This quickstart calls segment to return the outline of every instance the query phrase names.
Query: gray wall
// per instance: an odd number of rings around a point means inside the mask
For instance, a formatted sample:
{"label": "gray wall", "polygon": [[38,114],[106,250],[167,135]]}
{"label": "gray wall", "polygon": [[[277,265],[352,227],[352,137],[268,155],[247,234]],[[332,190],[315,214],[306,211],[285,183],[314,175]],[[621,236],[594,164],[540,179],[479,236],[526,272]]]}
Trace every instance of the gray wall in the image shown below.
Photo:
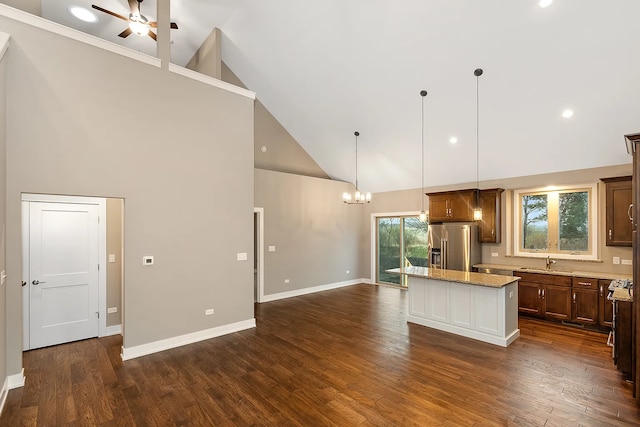
{"label": "gray wall", "polygon": [[[313,159],[266,108],[257,97],[255,104],[255,137],[254,146],[255,168],[278,171],[301,175],[329,178],[328,176]],[[201,73],[224,81],[240,87],[247,88],[244,84],[221,59],[220,41],[221,33],[218,29],[214,29],[205,40],[199,49],[185,67]],[[267,151],[261,151],[264,145]]]}
{"label": "gray wall", "polygon": [[[123,198],[125,202],[124,235],[125,260],[123,324],[125,348],[253,318],[253,100],[216,88],[1,17],[0,28],[13,35],[7,58],[7,141],[7,336],[8,374],[21,371],[21,299],[20,194],[26,192]],[[142,266],[142,256],[155,255],[155,266]],[[248,252],[248,260],[242,263],[235,260],[238,252]],[[205,308],[215,308],[214,316],[204,316]]]}
{"label": "gray wall", "polygon": [[[123,229],[122,216],[123,200],[110,198],[106,200],[107,221],[106,226],[107,265],[106,278],[107,282],[106,297],[107,308],[114,307],[118,309],[116,313],[107,314],[107,318],[106,323],[107,327],[121,324],[122,303],[122,277],[123,271],[122,252],[122,239]],[[109,262],[108,258],[111,254],[115,255],[115,262]]]}
{"label": "gray wall", "polygon": [[[6,194],[6,117],[7,116],[6,105],[7,98],[6,96],[7,80],[6,76],[7,60],[6,56],[0,59],[0,271],[6,270],[6,206],[5,202]],[[7,328],[6,317],[6,284],[0,286],[0,310],[2,310],[0,316],[0,380],[3,384],[7,374],[6,351],[6,332]],[[2,48],[2,43],[0,43],[0,51]]]}
{"label": "gray wall", "polygon": [[[347,183],[266,170],[255,169],[255,206],[264,208],[264,281],[265,295],[269,295],[362,278],[366,272],[359,269],[359,256],[361,252],[360,226],[363,206],[353,206],[342,203],[343,191],[353,191],[353,185]],[[268,246],[276,246],[276,252],[268,252]]]}
{"label": "gray wall", "polygon": [[[509,190],[556,185],[599,183],[598,218],[599,252],[601,262],[582,262],[558,260],[555,267],[559,269],[615,273],[626,275],[632,274],[631,265],[614,265],[611,259],[615,256],[625,259],[632,259],[631,247],[607,247],[605,239],[605,188],[600,178],[631,175],[631,163],[625,165],[597,168],[490,181],[480,181],[480,188],[502,188]],[[372,203],[366,206],[366,212],[363,212],[361,232],[364,243],[359,258],[361,262],[360,269],[367,272],[365,277],[369,278],[371,274],[371,213],[406,212],[420,212],[421,189],[416,189],[374,194]],[[486,263],[536,267],[545,267],[542,259],[507,257],[507,230],[506,217],[511,215],[512,208],[508,190],[502,194],[502,242],[498,244],[482,244],[482,262]],[[475,187],[475,183],[454,186],[426,187],[424,192],[433,192]],[[425,197],[425,208],[428,209],[428,197]],[[493,252],[498,252],[498,257],[491,256]]]}

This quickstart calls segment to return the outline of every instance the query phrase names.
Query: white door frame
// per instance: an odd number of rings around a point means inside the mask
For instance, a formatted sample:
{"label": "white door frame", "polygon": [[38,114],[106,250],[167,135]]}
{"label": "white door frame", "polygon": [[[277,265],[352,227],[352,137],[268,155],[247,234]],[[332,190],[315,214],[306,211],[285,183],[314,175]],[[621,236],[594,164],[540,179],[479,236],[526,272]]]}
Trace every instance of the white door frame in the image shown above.
{"label": "white door frame", "polygon": [[[99,336],[107,336],[106,317],[106,272],[107,268],[106,247],[106,198],[88,197],[22,193],[22,260],[23,282],[29,277],[29,212],[27,208],[29,202],[68,203],[97,205],[99,219],[98,232],[99,246],[98,257],[100,267],[98,273],[99,323]],[[23,334],[23,350],[29,349],[30,336],[29,325],[30,318],[29,297],[29,286],[22,286]]]}
{"label": "white door frame", "polygon": [[257,302],[260,303],[264,301],[264,208],[254,207],[254,213],[257,214],[257,235],[254,240],[255,240],[257,247],[257,263],[256,261],[257,269],[257,285],[258,289],[257,296]]}

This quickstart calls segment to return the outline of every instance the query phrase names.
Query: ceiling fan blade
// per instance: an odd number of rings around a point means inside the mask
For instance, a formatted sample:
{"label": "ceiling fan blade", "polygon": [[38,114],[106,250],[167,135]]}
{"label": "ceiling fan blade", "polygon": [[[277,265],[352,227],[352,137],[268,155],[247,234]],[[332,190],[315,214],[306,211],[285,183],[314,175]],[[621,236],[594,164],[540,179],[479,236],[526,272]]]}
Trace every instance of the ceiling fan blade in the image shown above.
{"label": "ceiling fan blade", "polygon": [[155,41],[157,41],[157,37],[155,33],[153,31],[149,31],[148,34],[148,36],[152,38]]}
{"label": "ceiling fan blade", "polygon": [[[157,24],[159,24],[155,21],[151,22],[149,22],[149,26],[152,28],[157,28]],[[174,22],[171,22],[170,24],[170,28],[173,29],[178,29],[178,25]]]}
{"label": "ceiling fan blade", "polygon": [[128,18],[125,17],[116,13],[103,8],[92,4],[92,8],[93,8],[100,11],[105,13],[123,20],[128,21]]}
{"label": "ceiling fan blade", "polygon": [[137,0],[128,0],[131,12],[134,15],[139,15],[141,14],[140,9],[140,2]]}
{"label": "ceiling fan blade", "polygon": [[132,32],[131,28],[127,28],[119,34],[117,35],[120,37],[125,38],[129,36]]}

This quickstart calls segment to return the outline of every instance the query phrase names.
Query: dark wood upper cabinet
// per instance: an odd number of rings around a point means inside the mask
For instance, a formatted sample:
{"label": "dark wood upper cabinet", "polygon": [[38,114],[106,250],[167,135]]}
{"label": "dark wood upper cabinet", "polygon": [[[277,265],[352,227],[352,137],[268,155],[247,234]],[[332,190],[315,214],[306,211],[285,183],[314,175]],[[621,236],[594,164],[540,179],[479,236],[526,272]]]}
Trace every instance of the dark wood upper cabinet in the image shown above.
{"label": "dark wood upper cabinet", "polygon": [[479,207],[482,209],[482,219],[479,223],[479,231],[478,238],[480,243],[501,243],[501,195],[504,190],[499,188],[495,189],[480,190],[478,198]]}
{"label": "dark wood upper cabinet", "polygon": [[606,187],[606,246],[632,246],[632,224],[631,220],[632,210],[632,176],[619,177],[602,179]]}
{"label": "dark wood upper cabinet", "polygon": [[466,221],[473,221],[473,210],[476,205],[476,198],[477,190],[473,189],[469,190],[453,191],[434,193],[426,193],[429,197],[429,221],[434,223],[443,222]]}

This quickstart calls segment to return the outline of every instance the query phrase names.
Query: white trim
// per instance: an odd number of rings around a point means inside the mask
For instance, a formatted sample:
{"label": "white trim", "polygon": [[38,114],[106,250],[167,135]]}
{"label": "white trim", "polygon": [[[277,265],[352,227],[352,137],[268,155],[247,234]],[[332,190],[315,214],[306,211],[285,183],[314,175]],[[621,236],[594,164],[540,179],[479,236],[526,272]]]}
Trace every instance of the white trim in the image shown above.
{"label": "white trim", "polygon": [[62,25],[0,3],[0,15],[37,28],[69,38],[113,53],[121,55],[158,68],[162,67],[160,59],[116,44],[83,32]]}
{"label": "white trim", "polygon": [[346,281],[312,287],[295,290],[268,295],[265,295],[262,302],[268,302],[283,299],[300,296],[313,293],[320,292],[328,290],[340,288],[357,284],[364,283],[370,283],[370,280],[362,278]]}
{"label": "white trim", "polygon": [[254,211],[257,215],[258,220],[256,241],[257,245],[257,282],[257,302],[260,303],[264,301],[264,208],[254,207]]}
{"label": "white trim", "polygon": [[123,325],[119,324],[118,325],[114,325],[106,327],[105,333],[100,337],[117,335],[122,335],[122,326]]}
{"label": "white trim", "polygon": [[[396,217],[419,216],[421,211],[406,211],[404,212],[395,212],[375,213],[371,213],[371,220],[370,224],[371,228],[371,233],[370,240],[371,244],[370,273],[370,281],[375,284],[377,275],[376,272],[377,260],[376,256],[377,250],[377,218],[386,217]],[[427,217],[428,219],[428,211],[426,211]]]}
{"label": "white trim", "polygon": [[1,417],[2,413],[7,397],[9,389],[8,386],[8,377],[5,377],[5,379],[1,390],[0,391],[0,415]]}
{"label": "white trim", "polygon": [[8,390],[11,390],[16,388],[23,387],[25,383],[24,368],[22,368],[20,372],[20,373],[8,376],[7,378]]}
{"label": "white trim", "polygon": [[520,331],[518,328],[508,336],[504,338],[457,326],[445,323],[411,315],[407,315],[407,322],[409,322],[443,331],[462,336],[505,347],[509,345],[520,336]]}
{"label": "white trim", "polygon": [[178,347],[244,330],[256,327],[255,318],[208,329],[183,335],[157,341],[128,348],[122,347],[121,357],[123,361]]}
{"label": "white trim", "polygon": [[[99,306],[98,333],[98,337],[107,336],[106,317],[107,319],[106,280],[107,263],[106,244],[106,198],[61,195],[45,194],[23,193],[21,198],[22,202],[23,267],[23,275],[28,281],[29,269],[29,251],[28,246],[29,242],[25,232],[29,226],[29,216],[25,214],[25,202],[36,202],[97,205],[99,221],[98,236],[99,244],[98,260],[100,267],[98,274],[98,302]],[[23,319],[22,325],[23,329],[22,333],[23,339],[23,350],[27,350],[31,348],[29,343],[30,339],[29,326],[30,313],[28,299],[29,299],[28,286],[25,286],[22,293]]]}
{"label": "white trim", "polygon": [[[0,32],[0,59],[1,61],[9,46],[10,35],[6,33],[2,32]],[[1,406],[0,408],[0,414],[1,412]]]}
{"label": "white trim", "polygon": [[256,95],[255,92],[248,90],[214,78],[192,70],[170,63],[168,68],[170,72],[207,84],[248,98],[254,100]]}

